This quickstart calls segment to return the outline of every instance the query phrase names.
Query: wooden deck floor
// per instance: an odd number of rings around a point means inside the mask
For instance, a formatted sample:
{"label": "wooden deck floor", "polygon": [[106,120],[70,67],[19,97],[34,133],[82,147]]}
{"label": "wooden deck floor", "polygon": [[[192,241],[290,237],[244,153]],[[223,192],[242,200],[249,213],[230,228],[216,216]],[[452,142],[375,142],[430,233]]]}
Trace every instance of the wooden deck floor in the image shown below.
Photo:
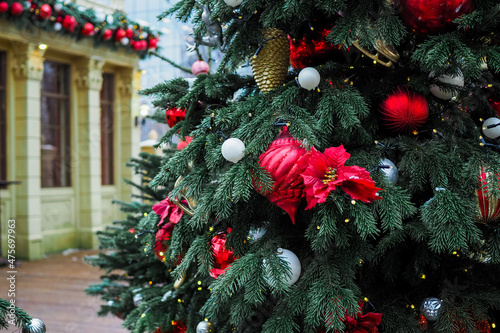
{"label": "wooden deck floor", "polygon": [[[122,321],[118,318],[110,316],[104,317],[97,317],[97,312],[101,303],[97,297],[87,296],[83,290],[91,284],[99,282],[99,277],[102,272],[98,269],[90,266],[82,261],[83,256],[93,254],[97,251],[79,251],[71,253],[53,255],[41,260],[33,261],[22,261],[17,268],[16,291],[16,304],[32,316],[41,319],[46,325],[48,333],[124,333],[128,331],[121,327]],[[9,299],[7,294],[8,286],[7,278],[9,269],[5,267],[0,267],[0,298]],[[15,326],[5,332],[18,332]]]}

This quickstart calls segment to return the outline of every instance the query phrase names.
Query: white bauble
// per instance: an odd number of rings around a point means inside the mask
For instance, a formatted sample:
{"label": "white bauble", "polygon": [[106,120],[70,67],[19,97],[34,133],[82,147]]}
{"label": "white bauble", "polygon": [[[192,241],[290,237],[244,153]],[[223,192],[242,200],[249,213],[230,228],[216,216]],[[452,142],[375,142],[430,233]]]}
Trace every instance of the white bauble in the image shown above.
{"label": "white bauble", "polygon": [[25,1],[23,5],[24,9],[28,9],[31,8],[31,2],[29,1]]}
{"label": "white bauble", "polygon": [[424,299],[420,307],[420,311],[423,316],[429,321],[433,321],[437,320],[442,308],[442,305],[443,301],[437,298],[433,297],[429,297],[429,298]]}
{"label": "white bauble", "polygon": [[316,88],[319,84],[320,82],[320,76],[319,72],[315,69],[311,67],[306,67],[299,72],[298,79],[299,85],[303,88],[307,90],[312,90]]}
{"label": "white bauble", "polygon": [[288,277],[286,282],[291,286],[292,285],[299,279],[301,272],[301,266],[300,262],[298,258],[292,251],[285,249],[279,248],[278,251],[278,257],[279,257],[287,262],[291,269],[291,275]]}
{"label": "white bauble", "polygon": [[104,22],[106,19],[106,13],[103,12],[103,11],[99,11],[95,13],[96,19],[100,22]]}
{"label": "white bauble", "polygon": [[221,151],[224,158],[229,161],[233,163],[237,163],[239,161],[244,157],[245,147],[244,143],[239,139],[237,138],[228,138],[223,144],[221,148]]}
{"label": "white bauble", "polygon": [[127,37],[124,37],[121,41],[120,40],[121,44],[125,46],[129,44],[130,41],[129,40]]}
{"label": "white bauble", "polygon": [[147,32],[143,32],[140,34],[140,38],[145,39],[148,37],[148,33]]}
{"label": "white bauble", "polygon": [[381,161],[379,165],[384,167],[380,167],[380,169],[385,175],[391,184],[396,184],[398,180],[398,172],[397,168],[394,164],[393,162],[386,158],[382,160]]}
{"label": "white bauble", "polygon": [[[482,128],[483,134],[487,137],[491,139],[495,139],[499,137],[500,137],[500,119],[495,117],[493,117],[486,119],[483,123]],[[490,128],[487,127],[490,126],[494,126]],[[495,126],[492,125],[497,125]]]}
{"label": "white bauble", "polygon": [[54,9],[56,12],[60,12],[63,8],[63,4],[59,2],[55,4],[54,5]]}
{"label": "white bauble", "polygon": [[239,6],[243,1],[244,0],[224,0],[225,3],[230,6],[233,7]]}
{"label": "white bauble", "polygon": [[[453,76],[449,75],[444,75],[437,78],[440,82],[460,87],[464,87],[464,79],[463,75],[460,70],[457,75]],[[439,86],[432,84],[429,89],[432,94],[437,97],[444,100],[449,100],[457,94],[457,91],[446,91],[440,88]],[[432,77],[435,76],[433,72],[429,75]]]}
{"label": "white bauble", "polygon": [[107,15],[106,20],[107,24],[112,25],[114,22],[114,17],[111,15]]}
{"label": "white bauble", "polygon": [[60,22],[56,22],[54,25],[54,27],[53,27],[55,31],[60,31],[62,28],[62,24]]}
{"label": "white bauble", "polygon": [[212,332],[212,324],[209,322],[205,321],[201,321],[197,326],[196,329],[196,333],[207,333]]}

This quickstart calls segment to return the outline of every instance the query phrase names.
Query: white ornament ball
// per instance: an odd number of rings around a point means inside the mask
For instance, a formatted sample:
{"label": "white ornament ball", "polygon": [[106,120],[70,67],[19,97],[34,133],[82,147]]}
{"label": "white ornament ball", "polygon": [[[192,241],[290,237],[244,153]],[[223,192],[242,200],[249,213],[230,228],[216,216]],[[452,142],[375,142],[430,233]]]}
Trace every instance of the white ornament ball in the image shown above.
{"label": "white ornament ball", "polygon": [[145,39],[148,37],[148,33],[144,31],[140,34],[140,38]]}
{"label": "white ornament ball", "polygon": [[114,17],[111,15],[107,15],[106,20],[107,24],[112,25],[114,22]]}
{"label": "white ornament ball", "polygon": [[23,7],[24,5],[24,9],[28,9],[31,8],[31,2],[29,1],[25,1]]}
{"label": "white ornament ball", "polygon": [[239,6],[243,1],[244,0],[224,0],[225,3],[230,6],[233,7]]}
{"label": "white ornament ball", "polygon": [[[463,75],[460,70],[457,75],[453,76],[449,75],[445,75],[438,77],[438,81],[448,84],[453,85],[460,87],[464,87],[464,79]],[[457,94],[457,91],[446,91],[442,89],[438,86],[433,84],[429,88],[431,93],[435,96],[441,99],[445,100],[449,100]],[[435,76],[433,72],[429,75],[432,77]]]}
{"label": "white ornament ball", "polygon": [[121,44],[125,46],[129,44],[130,41],[129,40],[127,37],[124,37],[121,41],[120,40]]}
{"label": "white ornament ball", "polygon": [[382,160],[381,159],[380,165],[379,163],[380,169],[385,175],[391,184],[396,184],[398,180],[398,172],[397,168],[394,164],[393,162],[386,158]]}
{"label": "white ornament ball", "polygon": [[300,262],[298,258],[292,251],[285,249],[279,248],[278,251],[278,256],[282,259],[287,262],[291,269],[291,275],[288,277],[286,282],[291,286],[292,285],[299,279],[301,272],[301,266]]}
{"label": "white ornament ball", "polygon": [[[483,134],[487,137],[491,139],[495,139],[499,137],[500,137],[500,119],[495,117],[493,117],[486,119],[483,123],[482,128]],[[489,128],[487,127],[492,126]]]}
{"label": "white ornament ball", "polygon": [[62,24],[60,22],[56,22],[54,25],[54,30],[56,31],[60,31],[62,28]]}
{"label": "white ornament ball", "polygon": [[429,298],[424,299],[420,307],[420,311],[423,316],[429,321],[433,321],[437,320],[439,314],[442,307],[442,305],[443,301],[437,298],[433,297],[429,297]]}
{"label": "white ornament ball", "polygon": [[320,82],[320,75],[318,71],[314,68],[310,67],[306,67],[299,72],[298,79],[299,85],[303,88],[307,90],[312,90],[316,88],[319,84]]}
{"label": "white ornament ball", "polygon": [[54,9],[56,12],[60,12],[63,8],[63,4],[59,2],[54,5]]}
{"label": "white ornament ball", "polygon": [[197,326],[196,329],[196,333],[207,333],[212,332],[212,324],[209,322],[205,321],[201,321]]}
{"label": "white ornament ball", "polygon": [[99,11],[95,13],[96,17],[96,19],[100,22],[104,22],[106,19],[106,13],[102,11]]}
{"label": "white ornament ball", "polygon": [[237,138],[228,138],[223,144],[221,148],[221,151],[224,158],[229,161],[233,163],[237,163],[239,161],[244,157],[245,147],[244,143],[239,139]]}

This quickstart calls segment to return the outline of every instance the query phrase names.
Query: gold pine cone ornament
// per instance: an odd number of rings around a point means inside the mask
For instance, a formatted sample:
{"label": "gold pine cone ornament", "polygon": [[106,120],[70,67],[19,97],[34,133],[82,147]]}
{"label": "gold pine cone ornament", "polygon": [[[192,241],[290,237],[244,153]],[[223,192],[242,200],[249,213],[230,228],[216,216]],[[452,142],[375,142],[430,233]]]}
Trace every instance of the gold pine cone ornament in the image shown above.
{"label": "gold pine cone ornament", "polygon": [[290,54],[290,43],[285,33],[279,29],[273,28],[269,28],[261,31],[265,39],[260,46],[260,50],[253,56],[250,62],[255,80],[262,93],[266,93],[284,84],[288,70]]}

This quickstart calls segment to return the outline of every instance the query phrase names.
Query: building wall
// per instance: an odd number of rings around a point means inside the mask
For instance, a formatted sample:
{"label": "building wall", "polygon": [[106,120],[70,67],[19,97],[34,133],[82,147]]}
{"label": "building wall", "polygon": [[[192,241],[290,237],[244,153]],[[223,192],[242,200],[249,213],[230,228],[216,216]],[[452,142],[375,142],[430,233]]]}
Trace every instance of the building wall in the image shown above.
{"label": "building wall", "polygon": [[[16,219],[16,258],[39,259],[45,254],[71,248],[95,248],[97,244],[96,231],[101,230],[120,215],[117,208],[111,204],[111,199],[130,200],[131,188],[122,182],[122,178],[132,178],[132,173],[125,165],[129,158],[137,155],[140,150],[139,128],[135,124],[134,119],[138,114],[138,98],[135,92],[140,89],[140,74],[137,55],[131,53],[111,51],[105,48],[94,48],[90,40],[76,41],[53,32],[37,32],[33,34],[20,31],[8,22],[0,19],[0,50],[7,53],[7,180],[19,180],[23,183],[0,190],[1,246],[3,257],[7,251],[7,220]],[[70,187],[48,188],[41,187],[41,133],[41,104],[40,99],[43,65],[46,60],[61,62],[70,65],[71,135],[71,156],[72,182]],[[100,115],[100,92],[103,72],[115,74],[114,137],[114,173],[115,185],[101,186]],[[48,45],[46,51],[39,48],[39,43]]]}

